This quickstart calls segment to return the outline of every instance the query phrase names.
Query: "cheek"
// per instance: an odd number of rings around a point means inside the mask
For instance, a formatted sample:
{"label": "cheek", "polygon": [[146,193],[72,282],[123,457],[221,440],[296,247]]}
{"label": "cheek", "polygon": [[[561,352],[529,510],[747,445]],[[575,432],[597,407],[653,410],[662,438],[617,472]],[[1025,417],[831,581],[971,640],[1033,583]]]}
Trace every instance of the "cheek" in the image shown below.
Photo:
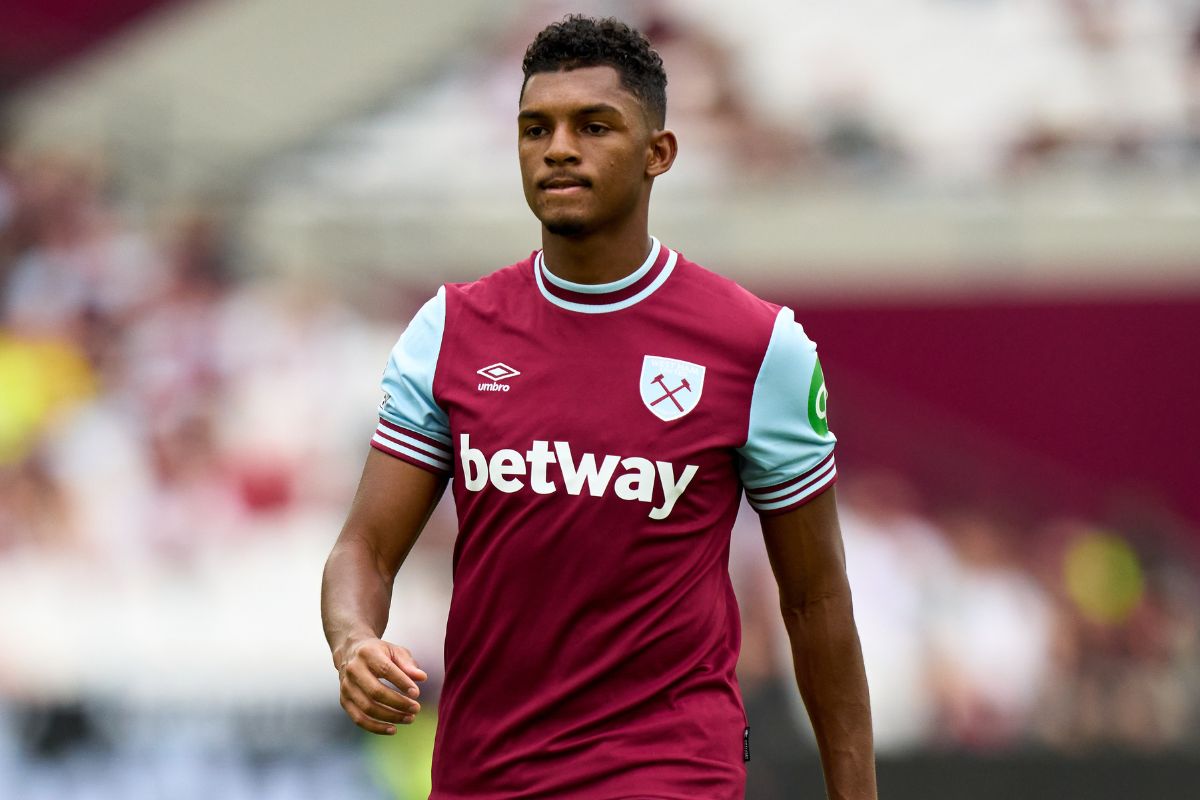
{"label": "cheek", "polygon": [[519,162],[523,171],[528,167],[534,167],[541,162],[545,147],[536,141],[531,141],[523,140],[518,143],[517,153]]}
{"label": "cheek", "polygon": [[612,178],[614,182],[625,184],[639,181],[644,171],[644,164],[639,153],[634,153],[622,148],[622,149],[605,152],[599,160],[603,165],[603,172]]}
{"label": "cheek", "polygon": [[518,150],[518,161],[522,179],[528,181],[531,176],[536,157],[530,152],[528,147],[520,147]]}

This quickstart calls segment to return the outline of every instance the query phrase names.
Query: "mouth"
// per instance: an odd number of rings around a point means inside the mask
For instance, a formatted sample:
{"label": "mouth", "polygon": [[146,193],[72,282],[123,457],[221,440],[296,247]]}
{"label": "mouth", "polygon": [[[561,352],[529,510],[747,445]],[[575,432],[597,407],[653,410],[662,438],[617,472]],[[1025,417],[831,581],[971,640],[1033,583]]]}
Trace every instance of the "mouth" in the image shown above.
{"label": "mouth", "polygon": [[571,194],[580,192],[590,187],[590,181],[582,178],[574,177],[557,176],[540,181],[538,185],[542,191],[553,194]]}

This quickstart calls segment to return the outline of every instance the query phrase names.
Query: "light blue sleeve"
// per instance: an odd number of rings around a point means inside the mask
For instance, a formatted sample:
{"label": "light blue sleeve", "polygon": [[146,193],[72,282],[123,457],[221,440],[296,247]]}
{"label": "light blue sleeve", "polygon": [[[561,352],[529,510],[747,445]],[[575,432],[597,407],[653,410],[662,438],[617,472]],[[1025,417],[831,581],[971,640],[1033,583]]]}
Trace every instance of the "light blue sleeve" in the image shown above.
{"label": "light blue sleeve", "polygon": [[370,443],[376,448],[428,470],[438,472],[450,472],[451,456],[449,418],[434,398],[433,383],[441,348],[445,323],[445,290],[440,288],[437,294],[418,311],[395,345],[383,373],[381,384],[383,399],[379,409],[380,423]]}
{"label": "light blue sleeve", "polygon": [[836,482],[836,469],[833,454],[836,438],[829,429],[827,414],[827,392],[815,345],[796,321],[792,309],[782,308],[779,313],[753,389],[747,441],[739,451],[741,477],[750,505],[761,514],[782,513],[802,505]]}

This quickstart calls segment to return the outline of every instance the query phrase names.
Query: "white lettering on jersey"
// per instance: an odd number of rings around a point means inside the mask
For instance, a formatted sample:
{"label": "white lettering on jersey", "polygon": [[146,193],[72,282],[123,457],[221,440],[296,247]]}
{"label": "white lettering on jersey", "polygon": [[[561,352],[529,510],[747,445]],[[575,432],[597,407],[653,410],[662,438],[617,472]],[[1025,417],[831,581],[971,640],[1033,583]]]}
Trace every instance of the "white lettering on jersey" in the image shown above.
{"label": "white lettering on jersey", "polygon": [[[556,462],[556,456],[550,452],[547,441],[534,441],[532,450],[526,452],[526,459],[530,466],[530,485],[534,492],[540,494],[550,494],[556,491],[556,485],[547,479],[547,465]],[[467,438],[464,434],[463,441],[464,453],[467,446]]]}
{"label": "white lettering on jersey", "polygon": [[678,483],[675,483],[674,472],[674,465],[668,462],[657,461],[658,474],[664,491],[664,503],[662,507],[651,510],[649,516],[653,519],[663,519],[669,514],[676,502],[686,489],[699,468],[694,465],[686,465]]}
{"label": "white lettering on jersey", "polygon": [[580,495],[585,480],[592,496],[602,496],[621,457],[613,455],[605,456],[601,466],[597,470],[595,454],[583,453],[577,466],[573,462],[569,443],[556,441],[554,445],[567,493],[574,495]]}
{"label": "white lettering on jersey", "polygon": [[517,370],[501,361],[475,371],[479,374],[491,379],[492,383],[478,383],[478,391],[498,391],[505,392],[510,391],[511,386],[499,382],[522,374]]}
{"label": "white lettering on jersey", "polygon": [[[561,487],[550,475],[549,465],[557,464],[562,489],[572,496],[582,495],[586,484],[588,495],[603,497],[611,483],[617,497],[624,500],[652,503],[656,485],[662,488],[663,505],[650,509],[649,518],[656,520],[666,519],[697,473],[697,465],[686,465],[677,481],[674,464],[662,461],[652,462],[645,458],[604,455],[598,463],[596,454],[583,453],[576,459],[568,442],[536,440],[524,454],[514,449],[499,449],[488,458],[481,450],[470,447],[469,433],[460,434],[460,454],[463,470],[464,488],[475,493],[481,491],[489,484],[503,493],[515,493],[527,485],[521,478],[528,477],[528,487],[538,494],[553,494]],[[625,471],[616,475],[618,467]]]}

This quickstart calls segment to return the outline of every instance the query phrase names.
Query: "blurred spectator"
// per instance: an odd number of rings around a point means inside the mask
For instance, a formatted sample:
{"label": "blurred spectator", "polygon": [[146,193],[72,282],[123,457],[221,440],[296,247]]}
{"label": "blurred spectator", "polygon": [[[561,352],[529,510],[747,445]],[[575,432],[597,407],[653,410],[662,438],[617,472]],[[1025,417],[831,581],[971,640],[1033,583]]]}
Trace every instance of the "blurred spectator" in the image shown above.
{"label": "blurred spectator", "polygon": [[1046,677],[1053,612],[1048,597],[1009,552],[1019,537],[990,520],[973,514],[954,518],[946,528],[957,554],[957,567],[945,576],[947,587],[933,620],[933,648],[937,665],[934,678],[939,697],[940,736],[949,737],[949,741],[975,748],[998,749],[1013,745],[1027,735],[1027,728]]}

